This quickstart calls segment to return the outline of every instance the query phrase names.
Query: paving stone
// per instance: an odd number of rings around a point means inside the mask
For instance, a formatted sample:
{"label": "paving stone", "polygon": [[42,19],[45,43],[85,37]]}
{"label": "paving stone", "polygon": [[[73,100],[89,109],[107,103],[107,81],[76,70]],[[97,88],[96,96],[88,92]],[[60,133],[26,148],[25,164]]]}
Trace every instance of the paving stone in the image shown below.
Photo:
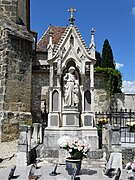
{"label": "paving stone", "polygon": [[14,178],[12,179],[23,180],[28,180],[29,178],[29,176],[31,173],[33,165],[28,165],[30,166],[17,166],[14,173]]}
{"label": "paving stone", "polygon": [[[50,176],[49,174],[53,171],[55,166],[53,165],[45,165],[40,168],[36,169],[35,174],[36,176],[40,176],[39,180],[67,180],[71,179],[71,178],[70,174],[69,176],[65,168],[65,165],[58,165],[56,172],[59,173],[55,176]],[[79,179],[84,180],[104,180],[111,179],[106,176],[105,177],[102,171],[102,168],[91,168],[91,167],[89,168],[84,166],[81,168],[80,175],[78,176],[76,176],[76,180],[78,179],[79,180]]]}
{"label": "paving stone", "polygon": [[11,178],[13,175],[15,168],[15,166],[11,166],[4,168],[0,169],[0,180],[7,180],[11,179]]}

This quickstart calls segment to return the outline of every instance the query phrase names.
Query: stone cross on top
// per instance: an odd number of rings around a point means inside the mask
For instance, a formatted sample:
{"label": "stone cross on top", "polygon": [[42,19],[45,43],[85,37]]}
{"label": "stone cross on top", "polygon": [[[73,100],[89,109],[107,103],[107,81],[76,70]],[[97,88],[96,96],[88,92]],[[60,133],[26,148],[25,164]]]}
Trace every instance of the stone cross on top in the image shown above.
{"label": "stone cross on top", "polygon": [[67,11],[71,13],[70,18],[69,17],[70,24],[72,24],[73,26],[75,19],[73,13],[76,12],[76,8],[75,10],[73,6],[71,6],[69,10]]}

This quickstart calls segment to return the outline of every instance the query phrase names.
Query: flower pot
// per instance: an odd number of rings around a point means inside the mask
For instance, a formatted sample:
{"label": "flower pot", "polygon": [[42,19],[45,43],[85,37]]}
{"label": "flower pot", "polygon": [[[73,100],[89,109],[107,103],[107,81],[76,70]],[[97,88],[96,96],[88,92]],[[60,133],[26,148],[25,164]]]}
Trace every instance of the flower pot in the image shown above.
{"label": "flower pot", "polygon": [[69,175],[76,176],[74,175],[79,175],[81,167],[81,164],[82,160],[80,159],[76,159],[66,158],[66,170],[67,170]]}
{"label": "flower pot", "polygon": [[135,169],[132,170],[132,171],[134,179],[135,179]]}

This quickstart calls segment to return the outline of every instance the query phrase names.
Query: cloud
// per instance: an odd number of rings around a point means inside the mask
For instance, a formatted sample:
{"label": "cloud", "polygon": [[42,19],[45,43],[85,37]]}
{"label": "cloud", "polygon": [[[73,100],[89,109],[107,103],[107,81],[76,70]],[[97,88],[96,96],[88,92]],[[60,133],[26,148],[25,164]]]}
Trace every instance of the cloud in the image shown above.
{"label": "cloud", "polygon": [[134,17],[135,15],[135,7],[133,7],[131,13]]}
{"label": "cloud", "polygon": [[135,80],[133,81],[123,81],[123,85],[122,92],[126,93],[135,94]]}
{"label": "cloud", "polygon": [[119,69],[123,67],[124,65],[125,64],[116,63],[116,69]]}

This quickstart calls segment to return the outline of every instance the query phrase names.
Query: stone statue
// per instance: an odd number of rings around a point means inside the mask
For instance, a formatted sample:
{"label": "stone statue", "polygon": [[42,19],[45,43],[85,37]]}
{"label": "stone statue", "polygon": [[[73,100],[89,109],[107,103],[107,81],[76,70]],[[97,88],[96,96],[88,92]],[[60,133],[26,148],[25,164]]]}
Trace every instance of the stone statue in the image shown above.
{"label": "stone statue", "polygon": [[79,102],[78,93],[79,95],[79,82],[75,77],[73,73],[75,72],[75,69],[72,65],[69,69],[69,70],[68,74],[67,72],[63,79],[65,83],[64,88],[64,100],[65,106],[77,106]]}
{"label": "stone statue", "polygon": [[79,102],[79,81],[77,80],[75,80],[74,91],[74,105],[77,106],[78,106]]}

